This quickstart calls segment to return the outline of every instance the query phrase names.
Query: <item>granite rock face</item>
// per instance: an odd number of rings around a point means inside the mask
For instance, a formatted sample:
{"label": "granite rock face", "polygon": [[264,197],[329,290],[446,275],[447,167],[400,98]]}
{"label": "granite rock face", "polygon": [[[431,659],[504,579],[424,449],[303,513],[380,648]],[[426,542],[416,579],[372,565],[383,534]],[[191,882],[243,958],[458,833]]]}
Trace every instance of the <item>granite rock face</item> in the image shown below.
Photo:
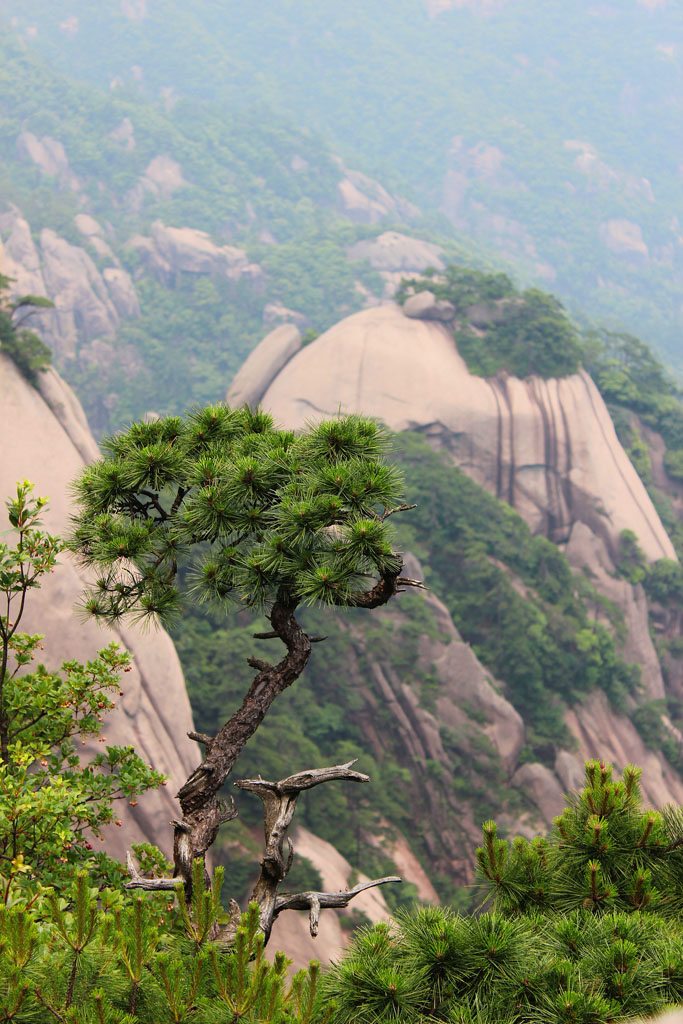
{"label": "granite rock face", "polygon": [[113,338],[119,323],[119,316],[106,285],[93,260],[85,250],[72,244],[61,238],[52,230],[46,228],[41,232],[40,243],[43,275],[47,294],[55,302],[55,310],[45,318],[45,333],[53,348],[59,347],[59,355],[75,356],[80,334],[87,342],[97,338]]}
{"label": "granite rock face", "polygon": [[388,231],[372,239],[368,239],[357,242],[347,248],[347,254],[351,260],[367,260],[371,267],[379,272],[385,283],[383,297],[388,300],[393,297],[403,278],[418,275],[430,267],[439,270],[445,269],[444,253],[440,246],[394,231]]}
{"label": "granite rock face", "polygon": [[456,315],[455,306],[447,300],[437,300],[431,291],[421,291],[407,298],[403,308],[404,315],[410,318],[448,323],[454,320]]}
{"label": "granite rock face", "polygon": [[450,332],[439,323],[406,317],[397,306],[387,305],[350,316],[297,353],[271,381],[264,373],[259,401],[282,423],[297,428],[312,416],[333,416],[338,410],[376,415],[395,430],[420,429],[434,446],[448,450],[454,461],[487,489],[517,509],[533,529],[559,543],[568,541],[575,523],[582,522],[613,551],[622,529],[634,529],[648,558],[675,557],[672,545],[644,487],[619,442],[604,402],[591,379],[583,372],[561,379],[519,379],[503,375],[488,380],[469,373]]}
{"label": "granite rock face", "polygon": [[227,403],[233,407],[240,407],[246,404],[253,407],[257,405],[263,390],[263,382],[270,376],[271,381],[286,364],[301,348],[302,340],[299,329],[293,324],[282,324],[269,333],[249,356],[235,377],[227,396]]}
{"label": "granite rock face", "polygon": [[404,198],[390,194],[380,183],[358,171],[345,167],[342,161],[335,158],[344,176],[337,185],[337,198],[340,211],[351,220],[368,223],[376,223],[390,217],[400,220],[409,221],[419,214],[419,210]]}
{"label": "granite rock face", "polygon": [[57,178],[61,187],[75,191],[79,190],[79,182],[70,167],[64,147],[60,141],[48,136],[38,139],[33,133],[25,131],[21,133],[17,140],[17,149],[20,156],[31,161],[38,166],[45,175],[53,178]]}
{"label": "granite rock face", "polygon": [[[147,841],[160,844],[168,856],[173,841],[169,821],[179,814],[173,795],[199,760],[199,750],[185,735],[194,727],[181,669],[171,638],[162,630],[146,632],[127,626],[105,631],[92,621],[82,622],[74,609],[85,583],[82,571],[65,552],[54,574],[29,598],[23,629],[45,634],[46,660],[53,667],[70,658],[86,661],[114,639],[133,654],[132,671],[124,676],[125,695],[105,721],[105,734],[109,744],[132,744],[143,758],[170,777],[166,787],[142,796],[134,809],[123,801],[119,813],[125,827],[110,830],[106,843],[112,855],[122,857],[132,842]],[[63,534],[68,530],[70,509],[67,486],[89,460],[97,457],[98,451],[76,397],[53,369],[42,375],[40,392],[24,380],[10,359],[0,353],[0,435],[4,439],[0,459],[0,494],[4,497],[12,493],[18,480],[27,478],[35,484],[35,494],[48,496],[51,504],[44,520],[49,531]]]}

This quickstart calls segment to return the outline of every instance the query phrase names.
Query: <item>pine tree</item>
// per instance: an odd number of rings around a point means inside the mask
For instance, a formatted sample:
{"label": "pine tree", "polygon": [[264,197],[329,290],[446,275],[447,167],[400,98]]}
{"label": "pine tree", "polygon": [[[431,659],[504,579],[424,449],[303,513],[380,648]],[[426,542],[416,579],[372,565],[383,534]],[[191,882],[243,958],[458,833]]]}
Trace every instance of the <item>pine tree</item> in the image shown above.
{"label": "pine tree", "polygon": [[[178,792],[183,818],[174,824],[174,875],[182,879],[189,899],[192,895],[192,863],[197,857],[203,861],[220,827],[236,813],[218,795],[244,744],[254,734],[275,698],[303,672],[317,637],[307,636],[296,615],[305,604],[373,609],[387,602],[404,586],[421,585],[401,576],[402,558],[393,547],[388,517],[403,508],[399,473],[385,462],[388,438],[376,423],[354,415],[323,422],[298,434],[276,429],[269,415],[216,405],[187,415],[138,424],[103,443],[104,458],[85,470],[75,486],[79,505],[71,545],[87,565],[97,570],[97,582],[83,600],[86,613],[110,623],[125,616],[166,621],[182,606],[177,581],[179,565],[194,556],[192,596],[201,601],[212,600],[229,609],[265,611],[273,630],[255,636],[261,640],[280,640],[286,650],[276,665],[255,657],[248,660],[257,673],[240,707],[214,736],[190,734],[205,746],[205,757]],[[292,860],[283,853],[283,839],[298,792],[334,777],[366,781],[346,765],[298,774],[274,784],[252,779],[239,784],[263,798],[266,821],[267,854],[254,895],[261,907],[261,926],[267,939],[275,915],[294,903],[278,901],[277,888]],[[329,894],[301,894],[300,904],[310,906],[312,930],[321,906],[338,906]],[[132,885],[157,890],[174,887],[173,878],[147,880],[133,868]]]}
{"label": "pine tree", "polygon": [[270,963],[264,955],[264,935],[259,926],[259,906],[254,902],[239,921],[229,950],[211,941],[209,935],[222,912],[219,900],[223,870],[217,869],[213,896],[202,889],[203,866],[199,860],[195,862],[194,904],[185,905],[182,883],[178,883],[179,910],[143,895],[131,897],[118,890],[99,890],[91,885],[86,871],[75,872],[71,886],[60,893],[41,887],[30,897],[20,890],[0,907],[0,1024],[43,1024],[49,1020],[74,1024],[215,1024],[226,1021],[241,1021],[245,1024],[327,1024],[332,1008],[323,1002],[317,962],[288,979],[289,961],[279,952]]}
{"label": "pine tree", "polygon": [[584,909],[593,913],[643,911],[679,921],[683,911],[683,811],[671,806],[658,811],[643,809],[639,783],[641,769],[630,765],[625,768],[621,779],[614,781],[612,765],[594,760],[586,763],[586,784],[582,791],[571,796],[562,814],[555,819],[554,828],[548,839],[537,839],[532,842],[519,838],[511,845],[498,838],[494,822],[484,823],[484,844],[477,852],[480,875],[496,910],[510,915],[538,910],[553,913]]}

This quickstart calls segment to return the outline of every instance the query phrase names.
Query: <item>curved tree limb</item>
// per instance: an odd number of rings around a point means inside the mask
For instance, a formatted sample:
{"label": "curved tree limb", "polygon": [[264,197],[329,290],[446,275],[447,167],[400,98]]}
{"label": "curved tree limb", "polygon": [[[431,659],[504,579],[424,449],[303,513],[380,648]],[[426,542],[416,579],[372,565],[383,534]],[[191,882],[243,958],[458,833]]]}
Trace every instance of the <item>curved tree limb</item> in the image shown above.
{"label": "curved tree limb", "polygon": [[[195,859],[205,861],[206,853],[216,839],[220,825],[234,816],[219,800],[218,794],[245,744],[256,731],[276,697],[297,679],[306,666],[314,640],[305,633],[295,616],[296,605],[280,590],[270,614],[271,632],[261,636],[280,638],[287,648],[284,658],[275,665],[253,658],[249,663],[258,670],[240,707],[213,737],[203,734],[192,736],[205,746],[204,758],[177,793],[182,808],[182,820],[174,823],[174,876],[182,880],[188,902],[192,894],[192,866]],[[240,787],[257,793],[263,799],[266,821],[266,854],[254,894],[261,907],[262,927],[267,940],[274,919],[277,885],[286,875],[291,859],[285,861],[281,846],[292,816],[298,794],[301,790],[335,778],[366,782],[368,778],[350,770],[351,764],[299,774],[277,783],[267,783],[262,780],[244,780]],[[371,589],[354,594],[346,605],[371,609],[385,604],[404,587],[424,587],[419,581],[400,576],[401,563],[395,571],[384,573]],[[132,879],[139,887],[141,875]]]}
{"label": "curved tree limb", "polygon": [[[295,607],[280,593],[270,614],[271,626],[287,648],[285,656],[276,666],[262,663],[240,707],[213,737],[203,736],[201,740],[205,746],[205,758],[177,793],[183,814],[182,831],[176,823],[174,841],[174,859],[176,875],[183,880],[188,900],[191,896],[192,876],[191,866],[195,858],[205,859],[206,853],[214,841],[221,823],[227,819],[218,794],[244,745],[257,729],[275,698],[301,675],[310,655],[311,643],[295,617]],[[180,852],[190,845],[187,854]]]}
{"label": "curved tree limb", "polygon": [[283,897],[278,896],[278,887],[289,871],[293,857],[293,846],[286,834],[293,817],[297,799],[301,792],[326,782],[339,780],[363,783],[370,781],[368,776],[353,770],[355,760],[341,765],[301,772],[274,783],[261,779],[236,781],[239,788],[255,793],[262,801],[264,808],[264,826],[265,850],[261,865],[261,871],[252,894],[260,909],[260,926],[267,942],[275,919],[283,909],[309,909],[311,914],[311,931],[315,935],[321,907],[346,906],[356,891],[346,897],[342,894],[306,893]]}
{"label": "curved tree limb", "polygon": [[402,879],[396,876],[389,876],[361,883],[349,890],[342,890],[336,893],[329,893],[308,891],[291,895],[287,894],[277,897],[275,905],[274,919],[284,910],[309,910],[310,932],[313,937],[317,936],[320,910],[326,908],[344,908],[358,894],[370,888],[388,883],[400,883]]}

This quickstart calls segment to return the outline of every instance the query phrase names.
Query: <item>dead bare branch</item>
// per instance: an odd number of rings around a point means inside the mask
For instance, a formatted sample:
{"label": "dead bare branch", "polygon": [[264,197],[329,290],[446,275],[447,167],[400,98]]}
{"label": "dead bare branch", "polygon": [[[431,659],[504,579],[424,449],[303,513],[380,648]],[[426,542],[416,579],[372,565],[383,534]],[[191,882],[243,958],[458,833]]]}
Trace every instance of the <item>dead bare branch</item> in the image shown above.
{"label": "dead bare branch", "polygon": [[284,910],[309,910],[310,932],[313,937],[317,936],[320,910],[326,908],[344,908],[358,894],[370,888],[388,883],[400,883],[402,879],[396,876],[389,876],[361,883],[349,890],[343,890],[336,893],[329,893],[308,891],[291,895],[285,894],[277,897],[274,912],[274,919]]}
{"label": "dead bare branch", "polygon": [[422,581],[420,581],[405,577],[397,577],[396,582],[397,588],[402,587],[412,587],[417,589],[426,590],[428,589]]}
{"label": "dead bare branch", "polygon": [[258,671],[264,672],[272,668],[271,664],[260,659],[253,657],[249,657],[247,660],[247,664]]}
{"label": "dead bare branch", "polygon": [[[253,637],[260,640],[281,639],[278,633],[274,631],[255,633],[254,632]],[[309,634],[308,638],[311,643],[317,643],[322,642],[329,638],[326,636],[310,636]]]}
{"label": "dead bare branch", "polygon": [[124,888],[129,889],[139,888],[148,891],[173,891],[180,881],[179,879],[162,877],[163,878],[146,878],[140,874],[135,865],[130,851],[128,851],[126,857],[127,868],[131,877],[130,881],[124,884]]}
{"label": "dead bare branch", "polygon": [[188,738],[204,745],[208,747],[214,738],[208,734],[191,731],[187,733]]}
{"label": "dead bare branch", "polygon": [[411,510],[416,508],[418,504],[406,504],[404,503],[391,509],[386,509],[382,515],[378,517],[381,523],[395,513]]}
{"label": "dead bare branch", "polygon": [[230,796],[230,807],[223,800],[219,800],[218,803],[220,813],[219,822],[220,824],[224,824],[238,817],[238,812],[235,806],[234,800],[232,796]]}

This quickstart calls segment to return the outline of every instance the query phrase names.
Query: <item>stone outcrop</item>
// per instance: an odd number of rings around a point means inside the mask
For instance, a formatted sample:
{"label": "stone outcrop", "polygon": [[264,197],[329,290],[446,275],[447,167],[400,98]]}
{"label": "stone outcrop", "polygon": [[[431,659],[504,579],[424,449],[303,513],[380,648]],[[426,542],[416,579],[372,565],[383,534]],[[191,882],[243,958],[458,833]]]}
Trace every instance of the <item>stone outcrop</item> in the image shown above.
{"label": "stone outcrop", "polygon": [[125,199],[127,205],[135,212],[139,212],[148,196],[166,199],[187,185],[180,166],[176,161],[166,154],[160,154],[151,160],[140,179],[128,192]]}
{"label": "stone outcrop", "polygon": [[244,251],[236,247],[216,245],[206,232],[187,227],[177,228],[168,226],[157,220],[152,226],[151,238],[135,235],[129,240],[129,246],[137,251],[149,271],[160,280],[167,284],[171,283],[179,273],[204,274],[235,281],[244,278],[254,281],[259,279],[264,275],[258,264],[250,264]]}
{"label": "stone outcrop", "polygon": [[109,132],[109,137],[113,140],[118,143],[127,151],[133,151],[136,145],[133,126],[130,118],[125,117],[116,127]]}
{"label": "stone outcrop", "polygon": [[299,350],[302,344],[301,334],[295,324],[283,324],[269,333],[249,356],[235,377],[227,395],[227,403],[233,407],[240,407],[245,404],[252,406],[256,406],[263,391],[264,380],[272,381],[279,372]]}
{"label": "stone outcrop", "polygon": [[683,782],[661,755],[647,748],[632,722],[626,716],[615,714],[603,693],[594,693],[585,702],[573,706],[566,714],[566,720],[570,729],[579,742],[576,756],[580,759],[598,757],[611,761],[620,768],[629,763],[637,764],[643,769],[642,788],[644,798],[651,806],[660,807],[667,803],[683,804]]}
{"label": "stone outcrop", "polygon": [[411,203],[401,197],[392,195],[377,181],[359,172],[345,167],[341,160],[336,158],[344,176],[337,185],[338,204],[340,211],[351,220],[367,223],[376,223],[392,217],[399,220],[410,221],[419,215],[419,210]]}
{"label": "stone outcrop", "polygon": [[438,270],[443,270],[445,266],[443,259],[444,253],[440,246],[393,231],[388,231],[372,239],[361,240],[348,247],[347,254],[351,260],[366,260],[385,280],[384,298],[389,299],[394,295],[403,278],[419,275],[430,266]]}
{"label": "stone outcrop", "polygon": [[78,180],[70,167],[63,144],[59,141],[49,136],[44,136],[41,140],[30,132],[25,131],[20,134],[17,141],[17,149],[21,157],[29,159],[39,167],[43,173],[51,177],[56,177],[62,187],[76,191],[80,188]]}
{"label": "stone outcrop", "polygon": [[8,211],[0,216],[0,272],[14,279],[11,286],[13,295],[32,294],[50,298],[55,304],[55,310],[42,312],[34,327],[52,349],[58,361],[75,355],[82,344],[101,339],[113,339],[122,319],[139,317],[140,309],[134,285],[128,273],[118,265],[97,221],[85,214],[77,214],[74,224],[97,257],[115,263],[100,271],[95,261],[85,248],[71,244],[48,227],[42,230],[38,246],[33,240],[30,226],[16,207],[10,207]]}
{"label": "stone outcrop", "polygon": [[604,402],[591,379],[583,372],[561,379],[519,379],[503,375],[490,379],[470,375],[450,332],[439,323],[406,317],[397,306],[387,305],[350,316],[297,353],[272,380],[264,373],[261,394],[254,380],[254,395],[280,421],[291,427],[301,427],[312,415],[331,416],[339,410],[376,415],[395,430],[420,429],[434,445],[447,450],[455,461],[487,489],[516,508],[533,529],[559,542],[568,541],[575,523],[584,522],[613,552],[622,529],[633,529],[648,558],[675,557],[672,545],[644,487],[619,442]]}
{"label": "stone outcrop", "polygon": [[[54,668],[67,659],[87,660],[113,640],[122,644],[133,656],[133,669],[123,677],[125,695],[105,722],[104,733],[109,744],[131,745],[156,768],[170,776],[168,786],[141,797],[135,809],[123,801],[119,813],[125,828],[111,829],[106,841],[112,854],[121,857],[132,842],[147,841],[159,843],[169,855],[172,837],[168,822],[179,814],[173,794],[198,761],[199,751],[186,735],[192,728],[192,718],[180,665],[170,637],[163,630],[146,632],[127,626],[103,631],[92,621],[81,621],[75,609],[84,585],[83,573],[66,553],[61,555],[56,572],[29,598],[23,629],[46,634],[46,660]],[[50,506],[45,518],[46,527],[56,533],[65,533],[69,527],[70,505],[67,491],[69,483],[98,452],[77,399],[53,369],[42,375],[40,392],[27,383],[7,356],[0,354],[0,434],[3,440],[0,462],[0,494],[7,497],[15,488],[17,480],[27,478],[35,484],[35,493],[50,497]]]}
{"label": "stone outcrop", "polygon": [[431,291],[420,291],[410,296],[406,301],[403,308],[404,315],[414,319],[429,320],[447,323],[453,321],[456,316],[455,306],[448,300],[437,300]]}
{"label": "stone outcrop", "polygon": [[446,269],[443,260],[444,253],[440,246],[393,231],[387,231],[375,238],[359,241],[348,247],[347,254],[352,260],[367,260],[373,268],[381,272],[395,273],[400,272],[405,275],[420,273],[429,267],[441,270]]}
{"label": "stone outcrop", "polygon": [[74,223],[79,232],[83,235],[87,243],[99,259],[107,260],[112,263],[117,262],[110,246],[105,240],[103,236],[104,232],[101,226],[94,218],[87,214],[83,213],[79,213],[74,218]]}
{"label": "stone outcrop", "polygon": [[516,771],[511,780],[511,784],[529,795],[541,812],[544,819],[549,822],[562,811],[564,804],[564,792],[554,772],[540,763],[525,763]]}
{"label": "stone outcrop", "polygon": [[94,262],[87,252],[61,238],[51,229],[46,228],[41,232],[40,241],[42,271],[47,294],[55,302],[55,310],[46,316],[43,331],[52,347],[62,356],[74,356],[77,350],[80,337],[88,342],[99,337],[113,337],[119,324],[119,316],[105,284]]}
{"label": "stone outcrop", "polygon": [[102,272],[102,277],[107,287],[114,308],[121,319],[133,319],[141,315],[141,311],[135,288],[128,272],[119,267],[107,267]]}
{"label": "stone outcrop", "polygon": [[648,247],[643,237],[641,227],[636,223],[624,218],[617,218],[608,221],[601,225],[600,234],[608,249],[619,255],[635,255],[647,258],[649,254]]}
{"label": "stone outcrop", "polygon": [[41,267],[41,258],[32,237],[30,226],[15,206],[10,206],[6,213],[0,214],[0,272],[12,278],[12,290],[15,295],[31,294],[46,297],[47,293]]}

